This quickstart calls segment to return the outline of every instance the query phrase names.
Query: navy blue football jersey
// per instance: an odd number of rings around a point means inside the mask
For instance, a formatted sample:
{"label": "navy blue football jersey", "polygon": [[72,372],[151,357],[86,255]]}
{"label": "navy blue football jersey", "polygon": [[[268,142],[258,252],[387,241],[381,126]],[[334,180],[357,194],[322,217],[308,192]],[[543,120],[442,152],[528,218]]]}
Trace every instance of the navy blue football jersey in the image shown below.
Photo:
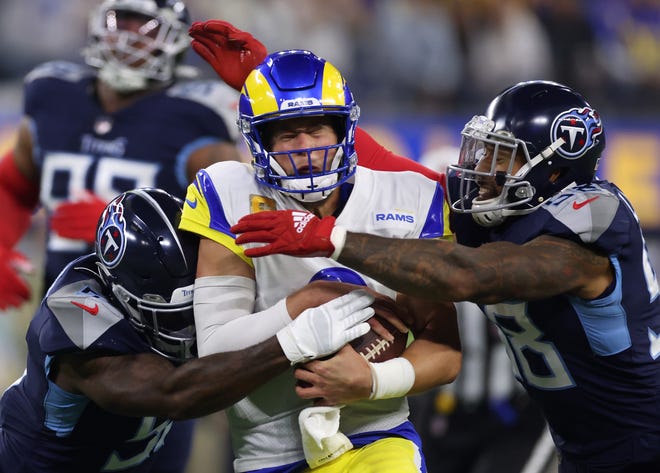
{"label": "navy blue football jersey", "polygon": [[[504,336],[516,376],[530,394],[542,407],[558,449],[566,457],[582,464],[627,465],[631,463],[660,462],[660,312],[659,290],[655,272],[651,265],[638,219],[632,207],[616,186],[606,181],[596,181],[591,184],[565,189],[529,215],[509,218],[495,229],[481,229],[481,235],[469,237],[467,241],[505,241],[522,244],[544,234],[572,240],[610,258],[616,281],[597,300],[584,300],[567,294],[534,301],[510,301],[483,307],[489,319],[497,324]],[[455,225],[460,240],[460,228],[475,228],[468,225]]]}
{"label": "navy blue football jersey", "polygon": [[[5,391],[0,402],[0,472],[65,473],[76,471],[89,473],[118,471],[135,473],[150,471],[153,455],[164,443],[173,423],[169,420],[151,417],[125,417],[105,411],[84,395],[67,392],[52,382],[49,375],[54,360],[60,353],[79,353],[128,354],[150,352],[150,348],[124,317],[106,298],[98,281],[89,273],[96,270],[94,257],[90,255],[79,258],[69,265],[48,292],[29,326],[26,338],[28,349],[27,368],[22,377]],[[168,449],[178,447],[168,442]]]}
{"label": "navy blue football jersey", "polygon": [[[193,81],[177,83],[144,96],[131,105],[114,113],[104,113],[95,94],[96,70],[70,62],[49,62],[38,67],[26,76],[24,92],[24,114],[30,118],[35,161],[41,172],[41,202],[48,213],[64,201],[74,199],[87,189],[108,202],[119,193],[138,187],[159,187],[183,199],[188,183],[185,170],[189,155],[200,147],[215,142],[235,142],[238,137],[235,120],[236,91],[219,81]],[[90,249],[84,242],[61,238],[49,233],[47,246],[46,287],[52,282],[62,268],[75,257],[88,253]]]}

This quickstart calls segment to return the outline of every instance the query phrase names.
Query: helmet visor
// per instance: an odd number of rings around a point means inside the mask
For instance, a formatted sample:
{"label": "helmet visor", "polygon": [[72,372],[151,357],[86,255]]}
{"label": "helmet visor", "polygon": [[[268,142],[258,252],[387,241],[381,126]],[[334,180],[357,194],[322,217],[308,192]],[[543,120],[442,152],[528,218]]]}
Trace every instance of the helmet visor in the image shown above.
{"label": "helmet visor", "polygon": [[458,164],[449,166],[447,171],[448,177],[455,181],[447,188],[452,208],[457,212],[468,213],[483,211],[483,204],[477,209],[472,209],[474,202],[487,203],[493,210],[506,208],[523,203],[519,200],[510,203],[507,198],[511,188],[520,186],[522,179],[517,173],[521,163],[516,160],[521,149],[528,162],[525,146],[508,132],[492,132],[495,125],[493,121],[484,116],[476,116],[467,123],[462,132],[462,140]]}

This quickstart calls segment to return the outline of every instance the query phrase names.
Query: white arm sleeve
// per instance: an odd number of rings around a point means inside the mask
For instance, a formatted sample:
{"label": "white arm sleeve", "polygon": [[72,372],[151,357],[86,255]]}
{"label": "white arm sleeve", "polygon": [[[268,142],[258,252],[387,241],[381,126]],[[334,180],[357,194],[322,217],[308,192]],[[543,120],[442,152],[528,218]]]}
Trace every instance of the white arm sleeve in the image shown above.
{"label": "white arm sleeve", "polygon": [[270,308],[253,314],[256,287],[255,281],[249,278],[236,276],[210,276],[196,279],[194,289],[194,312],[196,327],[198,352],[199,356],[222,352],[234,351],[254,345],[274,336],[279,330],[292,321],[286,307],[286,299],[281,300]]}

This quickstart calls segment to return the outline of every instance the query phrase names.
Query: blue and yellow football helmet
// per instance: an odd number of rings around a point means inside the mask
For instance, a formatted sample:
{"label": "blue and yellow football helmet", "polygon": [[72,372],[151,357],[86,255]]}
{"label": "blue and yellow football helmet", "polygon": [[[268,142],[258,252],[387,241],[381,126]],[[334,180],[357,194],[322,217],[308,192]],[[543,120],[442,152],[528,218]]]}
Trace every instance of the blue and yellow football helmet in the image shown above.
{"label": "blue and yellow football helmet", "polygon": [[[248,77],[242,89],[239,104],[239,128],[252,155],[257,180],[265,185],[276,189],[301,201],[314,202],[326,198],[332,190],[344,182],[355,173],[357,158],[354,147],[354,136],[359,116],[359,109],[343,76],[332,64],[308,51],[300,50],[286,50],[269,55]],[[263,132],[265,125],[274,121],[309,116],[320,116],[337,117],[335,129],[340,140],[336,145],[277,153],[271,151]],[[287,175],[273,157],[280,155],[288,155],[303,152],[309,153],[324,149],[327,159],[331,157],[332,161],[322,172],[294,168],[293,175]],[[337,150],[333,158],[331,150]]]}

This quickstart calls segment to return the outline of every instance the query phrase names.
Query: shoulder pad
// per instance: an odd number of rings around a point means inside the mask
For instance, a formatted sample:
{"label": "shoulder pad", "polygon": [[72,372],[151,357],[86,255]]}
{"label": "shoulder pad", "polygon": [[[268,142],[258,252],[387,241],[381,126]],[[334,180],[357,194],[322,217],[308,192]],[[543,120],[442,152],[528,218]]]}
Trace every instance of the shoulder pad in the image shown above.
{"label": "shoulder pad", "polygon": [[42,64],[36,67],[25,76],[25,84],[38,79],[49,78],[53,78],[71,82],[77,82],[83,79],[94,75],[94,71],[88,67],[76,63],[65,61],[50,61]]}
{"label": "shoulder pad", "polygon": [[68,284],[64,284],[46,296],[46,304],[70,340],[81,350],[87,349],[101,337],[112,326],[124,319],[122,313],[111,304],[102,294],[98,281],[91,279],[80,279]]}
{"label": "shoulder pad", "polygon": [[594,243],[609,228],[613,222],[620,204],[620,200],[617,195],[595,183],[577,186],[565,189],[550,199],[543,208],[549,212],[553,217],[579,236],[584,243]]}
{"label": "shoulder pad", "polygon": [[197,172],[195,181],[199,187],[201,192],[209,197],[218,195],[218,189],[235,189],[238,194],[248,186],[255,182],[254,175],[255,171],[251,164],[237,161],[219,161]]}
{"label": "shoulder pad", "polygon": [[251,163],[235,161],[220,161],[212,164],[203,170],[210,178],[210,182],[220,187],[220,182],[223,187],[230,186],[235,186],[239,188],[244,188],[246,182],[253,182],[255,170]]}
{"label": "shoulder pad", "polygon": [[191,81],[176,83],[167,90],[166,94],[169,96],[192,101],[200,104],[212,110],[223,119],[228,130],[234,140],[239,138],[236,122],[237,118],[237,108],[239,96],[238,92],[222,82],[213,80],[196,80]]}

